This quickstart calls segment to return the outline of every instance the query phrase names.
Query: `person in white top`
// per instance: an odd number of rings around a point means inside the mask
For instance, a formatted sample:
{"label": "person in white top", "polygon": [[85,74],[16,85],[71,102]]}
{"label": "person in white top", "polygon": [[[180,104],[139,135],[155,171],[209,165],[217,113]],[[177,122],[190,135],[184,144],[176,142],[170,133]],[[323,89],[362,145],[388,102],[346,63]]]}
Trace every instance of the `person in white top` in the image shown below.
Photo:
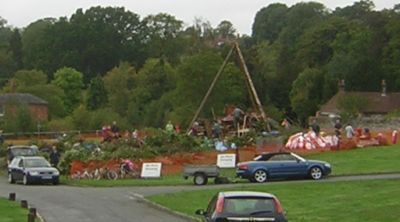
{"label": "person in white top", "polygon": [[350,124],[346,124],[348,125],[345,127],[346,136],[348,139],[352,139],[353,135],[354,135],[354,131],[352,126]]}

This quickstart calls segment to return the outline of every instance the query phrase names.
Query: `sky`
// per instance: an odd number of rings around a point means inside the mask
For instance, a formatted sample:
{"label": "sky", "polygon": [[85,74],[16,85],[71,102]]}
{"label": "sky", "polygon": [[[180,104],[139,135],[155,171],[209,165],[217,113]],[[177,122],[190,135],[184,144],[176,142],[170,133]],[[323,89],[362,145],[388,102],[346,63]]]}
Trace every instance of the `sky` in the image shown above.
{"label": "sky", "polygon": [[[6,20],[8,25],[15,27],[22,28],[39,19],[50,17],[57,18],[64,16],[70,17],[78,8],[88,9],[93,6],[122,6],[131,11],[141,16],[142,18],[150,14],[156,14],[162,12],[173,15],[178,19],[184,21],[186,25],[191,25],[196,17],[210,22],[214,28],[223,20],[229,20],[240,34],[244,34],[251,35],[251,29],[256,13],[262,8],[272,3],[280,2],[290,6],[302,1],[294,0],[282,0],[278,1],[268,0],[173,0],[0,0],[0,17]],[[353,4],[355,0],[316,0],[332,10],[338,7],[342,7]],[[395,4],[399,3],[399,0],[374,0],[377,11],[386,8],[392,8]]]}

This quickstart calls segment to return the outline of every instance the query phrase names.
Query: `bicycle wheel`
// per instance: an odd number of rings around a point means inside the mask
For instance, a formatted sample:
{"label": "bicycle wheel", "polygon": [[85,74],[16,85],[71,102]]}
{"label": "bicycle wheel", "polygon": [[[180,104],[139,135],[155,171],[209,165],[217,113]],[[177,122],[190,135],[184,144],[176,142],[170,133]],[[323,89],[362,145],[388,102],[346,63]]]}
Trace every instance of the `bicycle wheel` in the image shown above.
{"label": "bicycle wheel", "polygon": [[107,178],[110,180],[114,180],[118,179],[118,175],[115,171],[111,170],[107,172]]}

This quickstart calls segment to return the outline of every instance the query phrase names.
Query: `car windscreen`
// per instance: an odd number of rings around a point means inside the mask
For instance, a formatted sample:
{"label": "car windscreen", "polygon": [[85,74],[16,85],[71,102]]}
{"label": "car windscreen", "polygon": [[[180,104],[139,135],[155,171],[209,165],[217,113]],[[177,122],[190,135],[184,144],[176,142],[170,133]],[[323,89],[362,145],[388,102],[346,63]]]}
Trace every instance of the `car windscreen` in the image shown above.
{"label": "car windscreen", "polygon": [[14,156],[33,156],[37,155],[37,154],[36,150],[28,147],[24,148],[14,148],[13,147],[12,152]]}
{"label": "car windscreen", "polygon": [[44,159],[26,159],[25,162],[25,167],[28,168],[45,167],[50,167],[50,164]]}
{"label": "car windscreen", "polygon": [[273,199],[264,197],[229,197],[224,199],[224,211],[223,209],[224,214],[228,214],[234,216],[255,216],[253,217],[262,216],[269,216],[274,215],[275,210],[274,201]]}

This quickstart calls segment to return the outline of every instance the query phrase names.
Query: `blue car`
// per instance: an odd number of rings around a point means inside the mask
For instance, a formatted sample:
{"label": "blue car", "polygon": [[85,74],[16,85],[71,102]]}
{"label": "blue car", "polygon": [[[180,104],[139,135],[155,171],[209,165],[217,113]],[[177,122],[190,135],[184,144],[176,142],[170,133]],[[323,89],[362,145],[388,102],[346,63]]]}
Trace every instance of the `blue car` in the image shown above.
{"label": "blue car", "polygon": [[305,178],[309,177],[315,180],[318,180],[331,173],[331,166],[328,162],[313,160],[307,160],[294,153],[288,152],[280,152],[278,153],[268,153],[257,156],[253,161],[243,162],[237,164],[236,175],[241,178],[247,179],[253,182],[263,183],[272,178]]}
{"label": "blue car", "polygon": [[51,183],[55,185],[59,184],[59,178],[60,172],[55,168],[50,166],[49,162],[45,158],[36,156],[32,157],[22,156],[18,156],[13,159],[11,163],[8,167],[8,179],[9,183],[14,183],[20,181],[25,185],[33,183]]}

